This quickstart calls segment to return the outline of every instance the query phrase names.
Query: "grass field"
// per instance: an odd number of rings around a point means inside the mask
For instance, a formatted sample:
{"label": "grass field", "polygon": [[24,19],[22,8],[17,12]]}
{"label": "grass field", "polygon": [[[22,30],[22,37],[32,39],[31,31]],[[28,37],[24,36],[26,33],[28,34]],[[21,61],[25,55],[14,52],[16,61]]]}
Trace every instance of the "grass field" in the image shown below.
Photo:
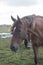
{"label": "grass field", "polygon": [[[10,48],[10,43],[11,39],[7,38],[9,39],[0,39],[0,65],[34,65],[34,57],[33,50],[31,49],[29,50],[25,49],[25,48],[24,44],[20,45],[20,48],[16,53],[11,51]],[[39,51],[39,61],[38,65],[43,65],[43,48],[40,48]],[[0,32],[3,32],[1,33],[6,32],[11,32],[9,30],[9,26],[8,28],[4,28],[0,27]]]}
{"label": "grass field", "polygon": [[[24,44],[20,45],[20,48],[16,53],[11,51],[10,48],[10,39],[9,38],[7,39],[0,39],[0,65],[34,65],[34,57],[33,50],[31,49],[29,50],[25,49],[25,48]],[[43,65],[43,48],[40,48],[39,51],[39,63],[37,64],[42,65]]]}

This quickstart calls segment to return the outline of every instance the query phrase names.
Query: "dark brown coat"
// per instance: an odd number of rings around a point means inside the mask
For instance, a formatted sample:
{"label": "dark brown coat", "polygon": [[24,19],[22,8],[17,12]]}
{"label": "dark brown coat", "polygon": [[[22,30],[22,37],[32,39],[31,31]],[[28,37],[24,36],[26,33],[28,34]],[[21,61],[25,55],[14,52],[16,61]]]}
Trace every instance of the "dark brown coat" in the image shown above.
{"label": "dark brown coat", "polygon": [[[11,48],[14,52],[15,51],[18,49],[18,45],[25,39],[27,39],[27,41],[31,39],[32,43],[32,45],[34,52],[34,54],[35,58],[34,56],[35,65],[37,65],[38,61],[38,47],[43,46],[43,17],[42,16],[30,15],[31,16],[26,16],[22,18],[19,18],[17,15],[17,18],[15,26],[16,28],[13,29],[14,33],[13,31],[13,36],[11,42]],[[11,17],[13,21],[16,20],[12,17]]]}

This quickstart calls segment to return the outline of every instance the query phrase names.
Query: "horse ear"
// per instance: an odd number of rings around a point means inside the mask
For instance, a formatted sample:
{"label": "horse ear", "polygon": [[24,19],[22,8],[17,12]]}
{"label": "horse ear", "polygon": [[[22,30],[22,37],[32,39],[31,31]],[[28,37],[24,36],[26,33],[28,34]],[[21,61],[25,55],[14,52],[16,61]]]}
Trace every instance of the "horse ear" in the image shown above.
{"label": "horse ear", "polygon": [[16,22],[16,20],[12,15],[11,18],[13,21],[14,22]]}
{"label": "horse ear", "polygon": [[17,14],[17,19],[20,20],[19,16]]}
{"label": "horse ear", "polygon": [[21,21],[18,15],[17,14],[17,18],[19,22],[20,24],[21,22]]}

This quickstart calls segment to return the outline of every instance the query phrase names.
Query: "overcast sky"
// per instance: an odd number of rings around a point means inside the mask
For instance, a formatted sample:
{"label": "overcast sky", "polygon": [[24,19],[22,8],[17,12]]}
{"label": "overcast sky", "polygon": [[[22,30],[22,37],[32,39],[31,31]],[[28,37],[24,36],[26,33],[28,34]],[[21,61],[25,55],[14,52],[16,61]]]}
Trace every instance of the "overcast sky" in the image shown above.
{"label": "overcast sky", "polygon": [[10,17],[12,14],[14,18],[15,17],[16,18],[18,14],[20,17],[21,17],[34,14],[43,16],[43,0],[0,0],[0,24],[12,24],[13,23]]}
{"label": "overcast sky", "polygon": [[33,5],[37,4],[37,0],[0,0],[0,2],[2,2],[8,5],[13,6],[26,6]]}

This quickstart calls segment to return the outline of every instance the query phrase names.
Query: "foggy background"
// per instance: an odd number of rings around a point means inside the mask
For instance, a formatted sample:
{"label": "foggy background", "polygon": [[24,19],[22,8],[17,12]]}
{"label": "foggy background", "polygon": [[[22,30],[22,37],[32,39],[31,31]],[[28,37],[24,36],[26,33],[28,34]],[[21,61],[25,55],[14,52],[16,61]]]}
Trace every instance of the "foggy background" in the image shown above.
{"label": "foggy background", "polygon": [[11,19],[11,15],[15,18],[17,19],[17,15],[19,15],[20,18],[24,16],[26,16],[34,14],[38,15],[43,16],[43,0],[0,0],[0,25],[3,24],[8,24],[8,25],[13,23]]}

